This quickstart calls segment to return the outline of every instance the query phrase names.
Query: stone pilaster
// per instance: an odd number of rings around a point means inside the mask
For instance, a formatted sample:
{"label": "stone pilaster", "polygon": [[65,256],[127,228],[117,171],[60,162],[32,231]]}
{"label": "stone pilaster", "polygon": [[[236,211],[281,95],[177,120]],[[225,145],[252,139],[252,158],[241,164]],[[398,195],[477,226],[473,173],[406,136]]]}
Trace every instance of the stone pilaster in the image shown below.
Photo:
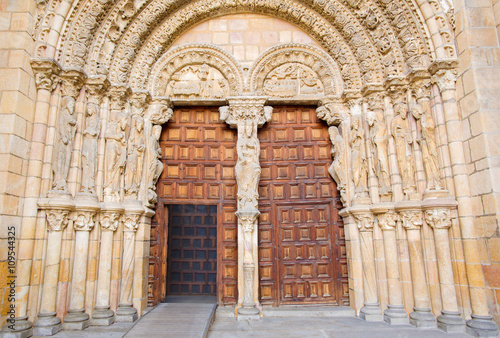
{"label": "stone pilaster", "polygon": [[408,316],[404,308],[403,299],[403,293],[400,278],[398,255],[396,236],[396,223],[399,219],[398,214],[394,211],[393,206],[389,205],[379,204],[371,207],[372,212],[376,215],[378,223],[383,233],[388,286],[389,294],[389,301],[388,308],[384,312],[384,320],[391,324],[408,324]]}
{"label": "stone pilaster", "polygon": [[451,165],[455,190],[455,194],[458,204],[458,217],[463,243],[465,262],[467,273],[472,311],[471,320],[467,321],[466,329],[469,334],[485,336],[498,336],[498,327],[489,312],[484,276],[479,251],[479,242],[477,238],[473,207],[473,202],[471,198],[471,189],[466,164],[467,162],[463,146],[464,137],[462,129],[457,126],[461,118],[456,101],[456,93],[457,67],[458,61],[454,59],[436,60],[428,69],[433,76],[432,80],[440,89],[448,139],[448,145],[451,156]]}
{"label": "stone pilaster", "polygon": [[258,262],[257,219],[260,214],[258,207],[258,186],[260,178],[261,168],[259,164],[260,145],[257,135],[257,129],[271,119],[272,108],[264,105],[267,98],[259,97],[233,97],[228,99],[229,106],[220,107],[221,119],[238,130],[237,151],[238,160],[234,170],[238,187],[237,194],[238,206],[236,214],[238,221],[238,301],[237,307],[238,319],[259,319],[261,311],[258,296]]}
{"label": "stone pilaster", "polygon": [[366,321],[382,321],[383,317],[378,298],[377,290],[376,273],[373,242],[373,233],[374,217],[368,206],[354,206],[349,209],[349,211],[356,221],[360,236],[361,257],[362,261],[363,273],[364,305],[360,310],[360,317]]}
{"label": "stone pilaster", "polygon": [[33,325],[34,328],[33,333],[37,336],[44,336],[53,335],[61,329],[61,319],[56,316],[56,310],[57,288],[58,283],[61,253],[62,234],[69,222],[69,214],[74,208],[74,204],[72,198],[65,196],[59,198],[43,199],[38,202],[40,209],[45,209],[48,227],[47,226],[48,233],[46,257],[40,308],[38,318]]}
{"label": "stone pilaster", "polygon": [[395,209],[400,213],[400,218],[403,226],[406,231],[407,235],[409,253],[414,301],[414,310],[410,315],[410,323],[416,327],[431,328],[436,326],[436,321],[434,316],[431,312],[431,305],[428,287],[425,275],[425,267],[423,257],[423,250],[420,231],[423,223],[421,207],[419,202],[406,201],[408,202],[399,202]]}
{"label": "stone pilaster", "polygon": [[128,200],[123,204],[125,211],[123,217],[123,243],[122,266],[122,271],[119,302],[115,318],[117,322],[134,322],[138,317],[137,310],[133,307],[132,298],[133,275],[134,271],[135,249],[135,236],[139,223],[140,216],[145,212],[141,202],[137,200]]}
{"label": "stone pilaster", "polygon": [[110,308],[111,269],[112,261],[113,235],[117,228],[120,218],[124,211],[122,205],[117,203],[101,203],[100,223],[101,229],[101,239],[98,274],[96,301],[90,324],[93,326],[108,326],[115,321],[115,317],[114,313]]}
{"label": "stone pilaster", "polygon": [[93,228],[95,224],[95,217],[96,213],[99,208],[99,204],[96,197],[86,197],[81,196],[75,199],[75,208],[73,225],[76,232],[75,241],[75,249],[71,290],[70,301],[68,313],[64,319],[63,326],[65,330],[83,330],[89,326],[89,316],[85,311],[85,299],[87,272],[88,258],[89,240],[90,232]]}

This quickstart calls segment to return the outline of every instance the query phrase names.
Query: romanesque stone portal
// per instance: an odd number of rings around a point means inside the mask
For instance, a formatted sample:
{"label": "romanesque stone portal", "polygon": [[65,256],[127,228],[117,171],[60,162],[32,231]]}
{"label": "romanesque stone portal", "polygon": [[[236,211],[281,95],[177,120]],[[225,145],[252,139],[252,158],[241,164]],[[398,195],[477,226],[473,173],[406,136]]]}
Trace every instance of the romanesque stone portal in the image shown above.
{"label": "romanesque stone portal", "polygon": [[[217,205],[217,296],[220,303],[234,305],[237,319],[259,319],[263,306],[302,303],[349,304],[362,319],[440,328],[448,332],[467,332],[477,335],[497,335],[491,278],[496,267],[483,268],[481,261],[489,254],[478,239],[478,231],[486,231],[488,219],[475,220],[480,199],[468,171],[486,166],[483,162],[473,165],[464,142],[477,131],[475,123],[461,123],[470,104],[457,105],[458,58],[454,35],[454,21],[449,2],[393,0],[265,0],[235,1],[217,0],[53,0],[36,2],[33,29],[26,29],[36,41],[28,50],[33,78],[24,95],[36,96],[31,119],[24,127],[30,139],[16,155],[31,154],[21,162],[27,184],[21,205],[8,215],[20,215],[14,331],[17,336],[52,335],[62,329],[83,330],[90,325],[109,325],[116,321],[135,321],[147,306],[168,290],[159,277],[168,271],[164,230],[169,205]],[[458,93],[463,98],[470,88],[461,86]],[[7,198],[6,207],[16,203]],[[458,27],[468,20],[457,20]]]}

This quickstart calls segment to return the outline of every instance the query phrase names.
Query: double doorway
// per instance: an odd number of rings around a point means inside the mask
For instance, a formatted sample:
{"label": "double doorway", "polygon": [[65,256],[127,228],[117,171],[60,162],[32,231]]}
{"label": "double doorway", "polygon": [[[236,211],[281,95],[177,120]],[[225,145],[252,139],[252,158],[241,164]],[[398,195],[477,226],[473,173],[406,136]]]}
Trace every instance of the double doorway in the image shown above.
{"label": "double doorway", "polygon": [[[327,170],[332,161],[327,125],[317,119],[314,107],[275,107],[272,120],[259,130],[261,177],[259,189],[259,208],[261,212],[258,231],[259,249],[259,297],[262,305],[301,304],[319,304],[348,305],[347,266],[343,225],[338,212],[341,207],[338,191]],[[164,170],[157,185],[159,200],[155,216],[152,220],[149,281],[149,304],[154,305],[168,296],[187,295],[216,295],[217,303],[227,305],[236,304],[238,295],[236,194],[237,190],[234,168],[236,164],[236,131],[220,120],[218,109],[214,107],[196,108],[177,108],[172,118],[164,127],[160,140]]]}

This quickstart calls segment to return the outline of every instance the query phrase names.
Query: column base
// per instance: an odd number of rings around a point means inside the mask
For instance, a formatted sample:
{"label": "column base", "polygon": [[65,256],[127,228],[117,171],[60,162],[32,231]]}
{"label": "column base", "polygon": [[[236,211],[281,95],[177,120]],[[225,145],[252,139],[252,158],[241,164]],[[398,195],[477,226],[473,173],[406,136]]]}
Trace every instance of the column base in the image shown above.
{"label": "column base", "polygon": [[450,333],[465,333],[465,320],[461,317],[459,312],[453,312],[442,310],[442,314],[437,317],[437,324],[438,328],[445,332]]}
{"label": "column base", "polygon": [[92,315],[92,317],[90,321],[90,325],[95,326],[108,326],[115,322],[115,318],[114,313],[110,308],[109,306],[103,307],[96,306]]}
{"label": "column base", "polygon": [[408,316],[405,310],[403,305],[388,305],[388,309],[385,310],[384,315],[384,321],[392,325],[400,325],[409,324],[409,321]]}
{"label": "column base", "polygon": [[89,327],[90,323],[88,314],[84,312],[84,309],[77,310],[73,310],[69,309],[68,313],[64,319],[63,326],[64,330],[75,331],[81,331]]}
{"label": "column base", "polygon": [[436,328],[436,320],[430,309],[424,308],[414,308],[414,312],[410,313],[409,317],[410,319],[409,320],[410,324],[419,328]]}
{"label": "column base", "polygon": [[5,338],[23,338],[32,337],[33,333],[32,323],[27,320],[27,315],[22,317],[18,317],[14,318],[14,323],[10,323],[8,319],[7,322],[1,330],[0,333],[0,337]]}
{"label": "column base", "polygon": [[122,305],[119,305],[119,306],[116,312],[115,319],[116,322],[133,322],[137,320],[138,318],[137,310],[134,308],[132,304],[126,304]]}
{"label": "column base", "polygon": [[384,317],[378,303],[373,304],[365,303],[363,307],[360,310],[360,312],[359,317],[364,320],[369,322],[372,321],[384,321]]}
{"label": "column base", "polygon": [[466,322],[466,332],[471,335],[477,337],[497,337],[499,334],[499,330],[497,324],[493,321],[493,317],[489,316],[482,316],[471,314],[472,319]]}
{"label": "column base", "polygon": [[237,321],[238,320],[259,320],[260,318],[260,310],[254,306],[246,306],[244,305],[238,309]]}
{"label": "column base", "polygon": [[49,313],[42,313],[38,314],[38,318],[33,324],[33,335],[38,336],[51,336],[55,334],[60,331],[62,326],[61,323],[61,318],[57,317],[55,312],[51,312]]}

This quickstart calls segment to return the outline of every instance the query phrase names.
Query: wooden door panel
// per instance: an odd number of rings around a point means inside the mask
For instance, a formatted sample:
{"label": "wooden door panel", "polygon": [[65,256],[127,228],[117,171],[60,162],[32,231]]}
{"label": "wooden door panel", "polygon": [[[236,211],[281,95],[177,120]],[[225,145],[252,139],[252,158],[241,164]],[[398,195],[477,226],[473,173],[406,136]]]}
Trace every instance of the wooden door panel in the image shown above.
{"label": "wooden door panel", "polygon": [[259,209],[262,213],[259,220],[259,253],[260,299],[263,304],[283,304],[322,303],[348,305],[347,268],[344,231],[338,212],[342,207],[336,186],[327,171],[332,161],[330,152],[331,146],[327,126],[317,118],[314,107],[275,107],[271,122],[265,125],[259,132],[261,148],[260,161],[262,169],[259,190]]}
{"label": "wooden door panel", "polygon": [[[176,204],[216,205],[219,212],[217,216],[217,294],[219,303],[234,304],[237,298],[237,243],[236,220],[234,216],[236,209],[236,182],[234,176],[234,167],[236,163],[236,131],[220,120],[220,116],[217,107],[176,108],[171,119],[164,127],[160,140],[164,170],[157,184],[157,193],[159,198],[158,207]],[[157,257],[166,257],[167,219],[157,213],[152,221],[150,271],[150,291],[149,304],[154,305],[162,300],[161,296],[166,288],[166,268],[162,269],[161,264],[166,265],[166,259]],[[164,234],[162,238],[159,234]]]}

